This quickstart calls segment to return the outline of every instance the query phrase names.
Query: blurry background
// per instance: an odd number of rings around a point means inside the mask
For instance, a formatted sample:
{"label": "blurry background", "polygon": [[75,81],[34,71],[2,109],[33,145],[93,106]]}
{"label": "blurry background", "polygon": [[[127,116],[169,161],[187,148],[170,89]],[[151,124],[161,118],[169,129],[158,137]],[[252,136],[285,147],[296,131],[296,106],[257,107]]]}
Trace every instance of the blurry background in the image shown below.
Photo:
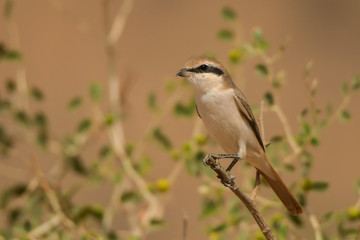
{"label": "blurry background", "polygon": [[[289,1],[281,0],[266,1],[166,0],[136,0],[125,26],[124,32],[116,46],[118,76],[131,79],[126,106],[128,113],[124,123],[126,139],[136,141],[142,137],[150,115],[146,105],[148,94],[151,90],[159,94],[159,103],[164,97],[164,86],[176,73],[189,58],[207,53],[215,53],[220,61],[226,64],[229,44],[216,40],[216,32],[227,24],[221,19],[220,11],[223,6],[231,6],[236,12],[241,23],[240,36],[244,41],[251,39],[251,32],[254,27],[260,27],[271,44],[271,50],[275,50],[288,35],[291,39],[285,54],[275,67],[287,71],[287,84],[280,93],[283,100],[282,105],[292,125],[296,125],[298,114],[307,104],[302,80],[304,67],[311,59],[314,64],[312,75],[319,79],[317,103],[322,106],[327,104],[328,100],[336,104],[341,101],[341,84],[360,72],[360,2],[356,0],[341,1],[331,0],[318,0]],[[21,51],[24,56],[24,62],[28,83],[41,87],[46,95],[46,102],[32,107],[46,110],[55,136],[73,131],[74,125],[87,112],[83,110],[69,115],[65,105],[74,96],[87,94],[89,84],[95,80],[107,85],[107,70],[102,1],[90,0],[38,0],[33,1],[14,1],[13,20],[17,25]],[[315,178],[330,182],[329,190],[322,194],[310,194],[314,214],[323,214],[331,209],[339,210],[355,203],[356,197],[353,187],[354,180],[360,176],[360,160],[358,156],[360,125],[359,97],[348,106],[353,120],[346,124],[336,122],[323,133],[321,147],[312,152],[317,158],[311,175]],[[203,228],[198,218],[200,202],[197,192],[199,180],[187,175],[184,170],[173,189],[166,212],[166,228],[150,235],[149,239],[181,239],[183,214],[188,214],[188,239],[204,239]],[[236,79],[251,104],[259,104],[267,85],[254,75],[255,62],[246,61]],[[170,117],[163,121],[166,131],[171,131],[176,138],[171,138],[177,146],[191,135],[191,123]],[[149,180],[164,176],[175,163],[166,155],[148,146],[147,151],[155,157],[154,169],[149,176]],[[104,194],[93,194],[91,189],[85,190],[75,198],[78,202],[107,203],[109,190],[104,187]],[[264,115],[266,136],[283,133],[283,129],[274,115],[269,113]],[[16,66],[12,63],[2,62],[0,66],[0,82],[13,75]],[[0,23],[0,41],[12,43],[6,22],[2,19]],[[8,176],[0,176],[0,189],[10,185],[15,181]],[[117,11],[122,1],[110,1],[112,17]],[[52,166],[50,159],[41,159],[41,165],[45,170]],[[16,162],[5,162],[17,166]],[[1,7],[6,0],[0,0]]]}

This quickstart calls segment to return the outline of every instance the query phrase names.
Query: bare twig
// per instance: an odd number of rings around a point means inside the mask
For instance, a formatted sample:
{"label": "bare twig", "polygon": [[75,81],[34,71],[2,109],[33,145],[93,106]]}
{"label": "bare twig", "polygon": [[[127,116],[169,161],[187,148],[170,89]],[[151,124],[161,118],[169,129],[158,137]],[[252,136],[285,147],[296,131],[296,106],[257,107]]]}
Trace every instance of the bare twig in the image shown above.
{"label": "bare twig", "polygon": [[233,180],[233,177],[226,171],[222,167],[217,159],[211,156],[204,159],[204,162],[214,170],[218,175],[224,185],[230,188],[230,189],[244,204],[252,215],[257,224],[264,235],[268,240],[273,240],[277,239],[264,219],[261,215],[260,212],[256,209],[254,201],[252,200],[243,193],[236,184]]}

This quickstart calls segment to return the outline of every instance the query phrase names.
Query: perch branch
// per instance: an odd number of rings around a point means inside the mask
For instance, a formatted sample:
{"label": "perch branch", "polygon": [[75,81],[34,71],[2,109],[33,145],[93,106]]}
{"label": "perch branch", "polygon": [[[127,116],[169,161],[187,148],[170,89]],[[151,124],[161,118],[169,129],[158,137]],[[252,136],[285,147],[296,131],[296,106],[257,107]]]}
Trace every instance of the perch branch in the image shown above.
{"label": "perch branch", "polygon": [[254,201],[252,200],[243,193],[234,181],[232,176],[221,166],[217,158],[207,155],[204,160],[204,163],[212,168],[218,175],[224,185],[230,188],[230,189],[243,203],[248,209],[264,235],[268,240],[275,240],[277,239],[264,219],[261,215],[259,211],[256,209]]}

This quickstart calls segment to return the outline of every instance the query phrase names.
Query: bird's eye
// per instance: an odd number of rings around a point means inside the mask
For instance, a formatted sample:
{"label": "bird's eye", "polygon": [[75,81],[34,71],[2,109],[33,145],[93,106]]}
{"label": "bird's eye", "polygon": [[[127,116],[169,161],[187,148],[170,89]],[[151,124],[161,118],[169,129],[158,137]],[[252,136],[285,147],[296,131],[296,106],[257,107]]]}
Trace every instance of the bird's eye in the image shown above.
{"label": "bird's eye", "polygon": [[204,64],[202,64],[202,66],[201,64],[199,68],[204,71],[208,69],[208,66]]}

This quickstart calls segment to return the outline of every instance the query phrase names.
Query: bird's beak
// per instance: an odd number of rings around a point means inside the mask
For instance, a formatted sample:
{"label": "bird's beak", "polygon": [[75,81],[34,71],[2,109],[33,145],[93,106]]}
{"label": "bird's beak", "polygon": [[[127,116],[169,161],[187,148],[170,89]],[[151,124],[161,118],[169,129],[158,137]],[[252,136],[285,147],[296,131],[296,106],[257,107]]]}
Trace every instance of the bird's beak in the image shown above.
{"label": "bird's beak", "polygon": [[183,68],[181,69],[177,72],[176,76],[185,77],[189,76],[188,75],[187,72],[188,74],[187,69]]}

